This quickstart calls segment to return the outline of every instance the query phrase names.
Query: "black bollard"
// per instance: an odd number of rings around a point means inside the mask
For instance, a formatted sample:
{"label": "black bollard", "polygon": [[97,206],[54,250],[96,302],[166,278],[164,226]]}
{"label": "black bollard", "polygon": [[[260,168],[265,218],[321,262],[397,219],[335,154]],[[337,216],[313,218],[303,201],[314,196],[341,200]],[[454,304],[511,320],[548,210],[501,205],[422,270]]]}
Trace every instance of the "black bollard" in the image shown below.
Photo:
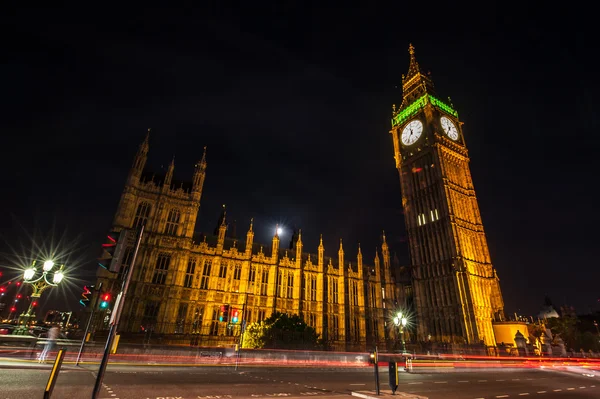
{"label": "black bollard", "polygon": [[398,371],[397,367],[397,363],[395,362],[390,361],[389,364],[389,384],[392,391],[393,396],[394,395],[397,389],[399,381]]}

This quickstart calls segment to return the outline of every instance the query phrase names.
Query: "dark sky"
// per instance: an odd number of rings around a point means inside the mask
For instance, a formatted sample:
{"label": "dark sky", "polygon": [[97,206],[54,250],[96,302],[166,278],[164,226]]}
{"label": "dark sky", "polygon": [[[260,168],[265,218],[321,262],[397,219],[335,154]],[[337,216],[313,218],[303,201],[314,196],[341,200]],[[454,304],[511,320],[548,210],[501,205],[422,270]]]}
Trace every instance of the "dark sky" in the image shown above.
{"label": "dark sky", "polygon": [[359,241],[369,263],[385,229],[390,245],[404,264],[408,263],[398,175],[394,165],[390,128],[392,104],[401,104],[401,76],[408,71],[408,45],[413,43],[420,66],[431,72],[440,99],[450,97],[462,121],[471,159],[471,169],[494,265],[499,272],[507,313],[537,314],[546,294],[558,305],[567,303],[582,313],[600,309],[600,269],[596,253],[599,219],[596,201],[598,131],[597,23],[577,10],[485,5],[486,9],[458,9],[451,3],[427,3],[410,10],[404,2],[323,7],[320,2],[280,1],[278,6],[260,7],[253,2],[242,8],[210,6],[196,9],[7,9],[3,12],[2,109],[0,116],[2,183],[0,226],[4,269],[34,253],[42,256],[52,247],[64,255],[72,283],[66,292],[51,292],[49,298],[66,298],[63,307],[76,307],[82,285],[93,280],[97,251],[111,222],[131,161],[147,129],[151,128],[149,165],[157,171],[175,156],[175,178],[189,179],[205,144],[208,148],[208,168],[197,230],[212,232],[224,203],[240,237],[244,237],[251,216],[255,218],[256,239],[269,244],[276,222],[284,226],[283,245],[287,244],[293,225],[302,228],[305,249],[314,253],[322,232],[327,256],[335,256],[342,237],[347,259],[354,259]]}

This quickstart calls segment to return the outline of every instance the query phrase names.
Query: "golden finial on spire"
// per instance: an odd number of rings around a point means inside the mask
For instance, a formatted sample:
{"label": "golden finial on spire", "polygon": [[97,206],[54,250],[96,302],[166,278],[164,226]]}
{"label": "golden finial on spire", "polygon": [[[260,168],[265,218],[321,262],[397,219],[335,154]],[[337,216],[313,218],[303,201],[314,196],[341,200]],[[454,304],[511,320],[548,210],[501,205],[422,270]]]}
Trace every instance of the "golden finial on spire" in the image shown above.
{"label": "golden finial on spire", "polygon": [[249,231],[252,231],[253,227],[253,218],[251,218],[250,223]]}
{"label": "golden finial on spire", "polygon": [[320,235],[320,246],[324,245],[323,244],[323,238],[321,233]]}
{"label": "golden finial on spire", "polygon": [[409,53],[410,55],[414,55],[415,53],[415,49],[413,45],[412,44],[411,42],[409,45]]}

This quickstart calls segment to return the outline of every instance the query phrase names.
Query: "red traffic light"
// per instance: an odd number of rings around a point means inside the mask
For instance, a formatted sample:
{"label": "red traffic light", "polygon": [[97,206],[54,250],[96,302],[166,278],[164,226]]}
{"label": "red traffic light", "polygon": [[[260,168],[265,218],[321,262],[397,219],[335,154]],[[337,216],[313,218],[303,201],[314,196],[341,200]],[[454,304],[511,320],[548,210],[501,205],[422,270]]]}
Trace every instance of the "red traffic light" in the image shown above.
{"label": "red traffic light", "polygon": [[103,301],[110,301],[111,296],[109,295],[111,294],[107,293],[103,295],[102,298]]}
{"label": "red traffic light", "polygon": [[13,312],[17,311],[16,310],[16,307],[11,307],[10,311]]}
{"label": "red traffic light", "polygon": [[16,285],[17,287],[21,285],[21,282],[17,282]]}
{"label": "red traffic light", "polygon": [[32,304],[33,307],[36,307],[38,304],[37,300],[36,302],[35,300]]}
{"label": "red traffic light", "polygon": [[22,295],[21,294],[17,294],[16,298],[17,296],[17,299],[21,299],[22,297]]}

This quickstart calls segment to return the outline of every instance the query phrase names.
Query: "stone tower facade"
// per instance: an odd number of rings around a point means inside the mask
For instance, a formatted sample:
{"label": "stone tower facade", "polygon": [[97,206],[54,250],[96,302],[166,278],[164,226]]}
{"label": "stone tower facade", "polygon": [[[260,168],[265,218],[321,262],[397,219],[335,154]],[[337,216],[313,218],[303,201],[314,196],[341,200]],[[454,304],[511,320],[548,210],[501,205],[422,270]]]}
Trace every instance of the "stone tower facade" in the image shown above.
{"label": "stone tower facade", "polygon": [[391,132],[396,167],[399,173],[405,219],[409,242],[418,340],[443,342],[496,344],[491,321],[503,319],[503,302],[497,274],[492,265],[469,167],[469,157],[459,117],[450,100],[444,102],[437,97],[431,77],[421,71],[412,44],[409,49],[410,63],[407,75],[402,79],[403,97],[400,107],[394,106]]}
{"label": "stone tower facade", "polygon": [[[326,256],[322,238],[315,254],[308,253],[303,246],[301,230],[294,235],[291,249],[281,249],[279,236],[275,230],[270,246],[254,242],[254,227],[251,219],[244,241],[228,235],[227,213],[224,206],[217,231],[206,234],[194,232],[207,169],[206,150],[197,164],[191,182],[182,182],[174,179],[174,161],[161,176],[144,170],[149,150],[148,135],[135,156],[113,223],[113,230],[128,229],[138,230],[143,224],[144,231],[120,323],[120,333],[132,334],[148,331],[165,335],[193,336],[198,345],[231,345],[240,332],[241,326],[219,321],[220,306],[226,304],[239,311],[246,323],[263,320],[275,312],[300,314],[333,349],[363,351],[376,345],[383,347],[396,341],[396,330],[387,320],[402,299],[402,292],[397,289],[395,270],[384,234],[371,265],[364,263],[360,245],[356,246],[354,260],[348,261],[341,241],[335,257]],[[104,269],[98,271],[98,281],[116,296],[120,289],[124,273],[131,263],[133,246],[126,249],[120,273],[112,273]]]}

